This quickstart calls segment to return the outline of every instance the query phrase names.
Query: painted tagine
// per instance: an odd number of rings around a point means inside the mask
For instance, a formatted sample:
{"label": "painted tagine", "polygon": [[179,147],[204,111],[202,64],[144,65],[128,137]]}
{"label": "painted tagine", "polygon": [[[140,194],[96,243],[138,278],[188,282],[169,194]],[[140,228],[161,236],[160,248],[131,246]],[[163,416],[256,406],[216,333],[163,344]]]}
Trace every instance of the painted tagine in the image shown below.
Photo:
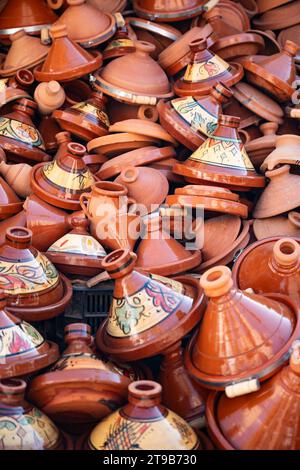
{"label": "painted tagine", "polygon": [[135,51],[134,39],[136,39],[136,35],[131,31],[120,12],[115,15],[117,22],[117,27],[116,31],[114,35],[109,42],[103,52],[103,60],[108,61]]}

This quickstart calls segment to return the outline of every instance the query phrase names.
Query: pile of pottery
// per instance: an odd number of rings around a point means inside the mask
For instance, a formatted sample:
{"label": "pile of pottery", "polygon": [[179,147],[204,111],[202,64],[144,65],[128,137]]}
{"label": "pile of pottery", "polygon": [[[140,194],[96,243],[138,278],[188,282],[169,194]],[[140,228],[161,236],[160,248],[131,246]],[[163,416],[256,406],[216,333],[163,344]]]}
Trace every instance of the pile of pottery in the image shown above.
{"label": "pile of pottery", "polygon": [[[0,4],[0,449],[125,450],[300,449],[300,190],[300,108],[297,88],[300,74],[300,0],[204,1],[104,0],[8,0]],[[96,332],[86,323],[78,322],[65,325],[63,348],[48,339],[43,326],[56,320],[72,305],[75,285],[90,291],[109,279],[114,288],[109,313]]]}

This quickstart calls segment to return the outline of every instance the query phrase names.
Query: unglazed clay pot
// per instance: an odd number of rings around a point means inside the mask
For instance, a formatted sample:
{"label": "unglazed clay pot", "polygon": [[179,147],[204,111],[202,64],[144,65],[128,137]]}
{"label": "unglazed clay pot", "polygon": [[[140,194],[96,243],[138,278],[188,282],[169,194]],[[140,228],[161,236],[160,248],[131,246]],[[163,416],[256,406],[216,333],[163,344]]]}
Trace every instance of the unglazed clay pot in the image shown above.
{"label": "unglazed clay pot", "polygon": [[176,239],[172,238],[162,225],[162,220],[158,212],[146,218],[143,222],[146,227],[146,230],[136,252],[137,258],[136,267],[148,272],[165,276],[173,275],[189,271],[201,263],[201,251],[192,252],[185,249]]}
{"label": "unglazed clay pot", "polygon": [[6,310],[7,296],[1,289],[0,296],[0,337],[2,346],[0,356],[1,360],[0,367],[0,379],[21,376],[26,376],[46,367],[57,360],[59,355],[59,351],[58,346],[54,343],[46,341],[34,327],[28,323],[19,319]]}
{"label": "unglazed clay pot", "polygon": [[212,86],[220,82],[229,87],[240,81],[243,76],[243,70],[240,64],[229,64],[219,57],[211,52],[207,47],[207,39],[195,39],[190,44],[191,55],[190,62],[186,69],[184,76],[176,81],[174,85],[174,92],[179,96],[201,95],[200,96],[209,94]]}
{"label": "unglazed clay pot", "polygon": [[73,449],[72,439],[65,434],[61,433],[52,421],[43,413],[25,400],[26,381],[19,379],[2,379],[0,382],[0,406],[1,410],[0,415],[0,449],[13,451],[20,450],[39,450],[69,450]]}
{"label": "unglazed clay pot", "polygon": [[106,99],[101,92],[93,92],[87,101],[79,103],[67,108],[54,111],[53,116],[57,121],[62,129],[69,132],[79,138],[85,141],[89,141],[100,136],[109,134],[108,129],[110,124],[106,109]]}
{"label": "unglazed clay pot", "polygon": [[34,94],[34,98],[38,106],[39,110],[41,114],[46,115],[50,114],[54,111],[62,106],[65,100],[65,93],[63,89],[58,82],[54,81],[50,81],[49,83],[40,83],[36,88]]}
{"label": "unglazed clay pot", "polygon": [[265,188],[258,201],[253,212],[253,216],[260,219],[275,216],[296,208],[300,205],[300,195],[298,190],[300,181],[300,176],[292,174],[290,174],[290,165],[285,165],[281,167],[265,173],[266,177],[270,179],[269,185]]}
{"label": "unglazed clay pot", "polygon": [[130,379],[117,370],[113,365],[104,362],[94,354],[91,348],[92,339],[90,326],[82,323],[73,323],[65,327],[65,341],[67,347],[58,361],[52,366],[51,370],[32,380],[28,392],[28,398],[57,423],[73,432],[83,432],[126,402],[128,385],[130,384]]}
{"label": "unglazed clay pot", "polygon": [[250,288],[255,292],[261,294],[274,292],[288,295],[291,298],[298,302],[300,301],[300,247],[298,241],[292,238],[272,238],[262,240],[251,245],[240,255],[235,264],[233,270],[233,278],[236,285],[243,290]]}
{"label": "unglazed clay pot", "polygon": [[[299,367],[300,349],[299,341],[295,341],[292,346],[291,354],[288,365],[282,369],[271,379],[263,384],[260,390],[254,393],[249,397],[239,397],[233,400],[229,399],[222,393],[214,393],[209,396],[206,413],[209,431],[217,448],[229,450],[300,450],[299,423],[299,401],[300,371]],[[234,424],[239,423],[238,432]],[[259,422],[256,416],[260,417]],[[269,438],[272,433],[272,439]]]}
{"label": "unglazed clay pot", "polygon": [[176,140],[159,124],[149,120],[137,119],[127,119],[129,120],[124,120],[115,123],[109,127],[109,132],[118,132],[129,133],[133,128],[135,133],[135,134],[145,136],[156,139],[160,140],[164,143],[169,143],[176,147],[178,144]]}
{"label": "unglazed clay pot", "polygon": [[155,49],[152,44],[142,41],[134,42],[136,50],[134,52],[118,58],[106,65],[95,77],[94,86],[101,91],[110,96],[118,100],[134,104],[146,104],[155,105],[158,98],[167,98],[173,96],[168,78],[162,68],[150,57],[150,53]]}
{"label": "unglazed clay pot", "polygon": [[280,294],[272,294],[265,296],[244,292],[234,288],[230,269],[224,266],[218,266],[205,271],[200,280],[200,284],[209,300],[199,331],[191,341],[186,351],[186,365],[190,374],[203,386],[212,389],[224,390],[227,396],[232,397],[256,391],[259,387],[259,382],[265,380],[271,376],[285,363],[289,349],[293,341],[298,338],[300,325],[298,318],[298,306],[293,300]]}
{"label": "unglazed clay pot", "polygon": [[278,124],[274,122],[268,122],[261,125],[260,128],[264,136],[256,139],[252,140],[245,145],[246,150],[254,166],[257,167],[261,165],[262,163],[274,149],[276,144],[277,138],[276,133],[278,129]]}
{"label": "unglazed clay pot", "polygon": [[100,327],[97,333],[96,341],[100,350],[115,357],[130,361],[155,355],[165,350],[178,341],[194,327],[200,320],[205,306],[203,294],[198,282],[191,277],[183,276],[170,279],[155,275],[147,274],[134,269],[136,260],[136,255],[128,250],[116,250],[103,260],[102,266],[115,281],[113,300],[108,318]]}
{"label": "unglazed clay pot", "polygon": [[0,163],[0,173],[11,187],[20,197],[25,198],[31,194],[30,181],[30,176],[32,168],[29,164],[23,163],[13,165],[9,165],[2,161]]}
{"label": "unglazed clay pot", "polygon": [[276,137],[275,142],[275,149],[267,155],[265,159],[260,166],[263,171],[272,170],[278,166],[287,163],[292,164],[299,165],[300,136],[291,134],[284,134]]}
{"label": "unglazed clay pot", "polygon": [[72,210],[79,210],[80,206],[79,199],[81,194],[90,189],[95,181],[94,177],[83,161],[83,157],[86,152],[85,147],[78,143],[72,142],[67,144],[66,152],[58,152],[57,156],[51,163],[41,164],[35,166],[31,175],[31,186],[34,193],[47,202],[57,207]]}
{"label": "unglazed clay pot", "polygon": [[260,240],[264,238],[280,236],[296,237],[300,238],[300,214],[294,211],[290,211],[287,216],[281,216],[281,215],[264,219],[255,219],[253,222],[253,231],[257,240]]}
{"label": "unglazed clay pot", "polygon": [[46,59],[42,66],[35,67],[34,74],[37,81],[44,81],[48,82],[54,80],[61,82],[74,80],[94,71],[100,67],[102,63],[102,57],[100,52],[95,51],[92,53],[86,51],[80,46],[71,40],[67,34],[67,29],[65,25],[55,25],[50,28],[50,32],[52,39],[52,44]]}
{"label": "unglazed clay pot", "polygon": [[205,141],[206,137],[212,135],[217,128],[219,114],[222,114],[222,104],[227,102],[232,95],[231,90],[221,83],[214,85],[209,95],[201,97],[196,97],[190,96],[183,98],[177,98],[167,102],[161,100],[157,106],[161,123],[175,139],[193,151],[194,151]]}
{"label": "unglazed clay pot", "polygon": [[10,160],[18,162],[38,162],[50,160],[50,157],[46,154],[43,140],[40,134],[34,125],[32,119],[37,109],[37,105],[34,101],[24,98],[17,101],[13,106],[13,111],[10,113],[0,117],[0,142],[1,146],[5,151]]}
{"label": "unglazed clay pot", "polygon": [[133,5],[134,9],[138,16],[151,20],[161,22],[166,22],[181,21],[199,15],[203,9],[203,0],[184,0],[180,2],[170,2],[167,0],[163,0],[159,2],[152,0],[134,0]]}
{"label": "unglazed clay pot", "polygon": [[29,229],[22,227],[14,227],[7,230],[5,241],[0,247],[0,263],[1,267],[0,286],[8,296],[8,310],[23,319],[31,321],[37,321],[53,317],[63,312],[65,308],[71,300],[72,292],[72,287],[69,281],[65,277],[61,277],[49,260],[32,246],[32,234]]}
{"label": "unglazed clay pot", "polygon": [[157,145],[157,146],[161,145],[161,141],[156,138],[130,132],[123,132],[119,133],[111,134],[99,137],[88,142],[87,147],[88,151],[102,155],[108,158],[113,158],[119,156],[120,154],[132,151],[136,149],[141,149],[144,147]]}
{"label": "unglazed clay pot", "polygon": [[[242,5],[238,2],[234,2],[226,0],[220,0],[217,5],[212,7],[222,11],[222,17],[224,21],[228,24],[233,26],[237,29],[244,31],[248,30],[250,27],[250,22],[249,17]],[[194,20],[194,24],[198,25],[199,21],[203,20],[200,16]]]}
{"label": "unglazed clay pot", "polygon": [[68,82],[64,83],[64,89],[66,96],[65,106],[72,106],[84,102],[88,100],[92,92],[92,90],[89,84],[83,80],[78,79]]}
{"label": "unglazed clay pot", "polygon": [[115,19],[111,14],[103,12],[88,3],[84,0],[67,0],[68,7],[55,24],[58,25],[66,25],[67,29],[68,37],[72,40],[78,43],[83,47],[86,48],[94,47],[108,40],[115,32],[116,28]]}
{"label": "unglazed clay pot", "polygon": [[220,115],[218,123],[219,125],[213,136],[208,138],[184,163],[179,163],[174,165],[173,171],[184,176],[186,179],[191,178],[200,182],[205,181],[210,181],[227,186],[252,187],[263,187],[265,183],[264,178],[256,173],[252,164],[238,135],[237,129],[240,121],[238,117]]}

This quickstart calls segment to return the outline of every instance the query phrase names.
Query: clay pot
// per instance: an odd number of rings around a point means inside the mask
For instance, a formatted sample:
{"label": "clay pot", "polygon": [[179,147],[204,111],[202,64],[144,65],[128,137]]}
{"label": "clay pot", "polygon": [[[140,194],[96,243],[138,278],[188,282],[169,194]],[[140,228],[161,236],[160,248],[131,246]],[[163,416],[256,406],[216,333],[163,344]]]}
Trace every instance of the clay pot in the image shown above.
{"label": "clay pot", "polygon": [[245,145],[246,151],[255,167],[259,167],[266,158],[274,149],[276,144],[277,138],[276,133],[278,129],[278,124],[274,122],[268,122],[261,125],[260,128],[264,136],[256,139],[252,140]]}
{"label": "clay pot", "polygon": [[256,239],[259,240],[265,238],[281,236],[296,237],[300,238],[300,213],[292,211],[287,214],[287,217],[283,216],[277,216],[269,218],[263,219],[255,219],[253,222],[253,229]]}
{"label": "clay pot", "polygon": [[289,134],[277,136],[275,140],[275,149],[267,155],[261,165],[261,170],[265,171],[268,170],[274,170],[278,165],[283,164],[289,163],[290,164],[299,165],[300,136]]}
{"label": "clay pot", "polygon": [[121,57],[127,54],[135,51],[134,40],[137,40],[136,35],[130,32],[124,19],[119,12],[117,18],[117,28],[115,33],[111,40],[106,47],[103,52],[103,61],[114,59],[118,57]]}
{"label": "clay pot", "polygon": [[281,47],[276,39],[276,35],[275,35],[274,31],[268,30],[264,31],[255,29],[250,29],[246,32],[257,34],[255,35],[260,35],[263,40],[264,40],[265,46],[263,52],[264,55],[272,55],[277,53],[281,51]]}
{"label": "clay pot", "polygon": [[212,135],[216,129],[218,122],[218,117],[222,112],[222,104],[227,102],[232,95],[231,90],[221,83],[217,83],[212,89],[209,95],[195,98],[191,96],[184,98],[177,98],[167,102],[161,100],[157,106],[161,123],[175,139],[193,151],[194,151],[205,141],[206,137]]}
{"label": "clay pot", "polygon": [[11,187],[21,198],[25,198],[31,194],[31,189],[29,184],[31,171],[32,171],[32,167],[26,163],[22,163],[13,165],[9,165],[2,161],[0,163],[0,173]]}
{"label": "clay pot", "polygon": [[298,45],[298,54],[296,58],[297,61],[299,61],[300,45],[299,37],[299,33],[300,29],[299,24],[298,24],[285,29],[284,29],[279,33],[278,37],[278,41],[281,47],[284,47],[284,45],[287,40],[290,40],[294,42]]}
{"label": "clay pot", "polygon": [[226,395],[230,397],[238,396],[258,390],[260,381],[265,380],[276,373],[286,360],[289,349],[294,340],[298,337],[300,324],[297,319],[297,304],[287,297],[280,294],[272,294],[265,296],[244,292],[234,288],[230,269],[224,266],[218,266],[205,271],[200,280],[200,284],[209,300],[199,331],[191,341],[186,351],[186,365],[190,374],[204,387],[212,389],[225,390]]}
{"label": "clay pot", "polygon": [[39,110],[41,114],[46,115],[50,114],[54,111],[62,106],[65,100],[65,93],[63,89],[58,82],[54,81],[50,81],[49,83],[40,83],[36,88],[34,94],[34,98],[38,106]]}
{"label": "clay pot", "polygon": [[[122,184],[127,188],[129,197],[134,199],[136,203],[140,206],[143,213],[148,213],[153,212],[164,202],[169,190],[169,184],[167,178],[159,171],[149,167],[138,167],[128,166],[123,169],[115,181]],[[144,191],[146,187],[148,191]]]}
{"label": "clay pot", "polygon": [[294,25],[300,23],[300,13],[299,11],[300,1],[296,0],[290,4],[283,5],[276,8],[272,7],[271,11],[266,11],[264,14],[259,16],[253,20],[253,25],[259,29],[266,30],[278,30],[286,28]]}
{"label": "clay pot", "polygon": [[135,269],[136,255],[128,250],[117,250],[107,256],[103,261],[102,266],[115,281],[113,298],[108,319],[101,325],[97,333],[96,341],[100,350],[117,358],[128,361],[149,357],[157,354],[165,350],[178,341],[196,325],[200,319],[204,308],[203,295],[198,283],[195,279],[185,276],[170,279],[155,275],[148,275]]}
{"label": "clay pot", "polygon": [[123,153],[129,152],[137,149],[141,149],[148,146],[161,145],[161,141],[159,139],[130,132],[122,132],[108,135],[94,139],[87,143],[87,147],[88,151],[103,155],[108,158],[113,158],[118,156]]}
{"label": "clay pot", "polygon": [[[229,450],[299,450],[299,387],[300,383],[299,376],[299,342],[295,341],[292,345],[292,350],[288,365],[282,369],[268,381],[262,384],[261,389],[247,397],[239,397],[232,400],[220,393],[214,393],[209,396],[206,415],[210,433],[217,448]],[[238,431],[234,425],[239,422]],[[258,424],[257,416],[261,417]],[[269,439],[271,433],[273,438]]]}
{"label": "clay pot", "polygon": [[184,76],[176,81],[174,85],[174,92],[179,96],[201,95],[200,96],[209,94],[212,86],[220,82],[229,87],[240,81],[243,76],[243,70],[240,64],[229,64],[219,57],[213,54],[207,47],[207,40],[203,39],[196,39],[189,43],[191,54],[190,62],[186,69]]}
{"label": "clay pot", "polygon": [[50,32],[52,39],[52,44],[46,59],[42,66],[36,67],[34,71],[34,74],[37,81],[44,81],[48,82],[54,80],[61,82],[74,80],[94,71],[100,67],[102,63],[102,58],[101,53],[95,51],[92,53],[86,51],[68,37],[67,33],[67,29],[65,25],[55,25],[50,28]]}
{"label": "clay pot", "polygon": [[46,254],[48,258],[57,268],[62,273],[86,276],[94,276],[98,274],[102,271],[101,262],[106,255],[105,251],[98,241],[87,232],[89,224],[88,220],[74,217],[72,221],[73,230],[59,239],[49,247]]}
{"label": "clay pot", "polygon": [[4,220],[0,221],[0,245],[4,243],[5,239],[5,236],[7,229],[12,227],[19,226],[26,227],[26,213],[24,209],[23,210],[19,212],[15,215],[9,217]]}
{"label": "clay pot", "polygon": [[135,41],[135,52],[126,55],[118,58],[106,65],[100,73],[95,76],[94,86],[104,93],[118,100],[134,104],[146,104],[155,105],[158,98],[167,98],[173,96],[167,76],[160,66],[150,57],[150,53],[154,50],[154,46],[149,43],[141,41]]}
{"label": "clay pot", "polygon": [[251,245],[240,256],[234,266],[233,273],[233,278],[236,285],[243,290],[250,288],[255,292],[261,294],[273,292],[287,295],[299,303],[300,297],[300,284],[299,280],[300,272],[299,268],[300,260],[300,248],[298,242],[292,238],[286,238],[276,239],[272,238],[263,240]]}
{"label": "clay pot", "polygon": [[113,13],[122,12],[126,6],[127,0],[87,0],[87,2],[99,10],[102,11],[109,13]]}
{"label": "clay pot", "polygon": [[46,151],[52,155],[56,152],[58,148],[58,144],[56,140],[56,136],[61,130],[60,126],[54,118],[50,115],[43,115],[40,122],[38,129],[43,139]]}
{"label": "clay pot", "polygon": [[285,45],[280,53],[270,56],[253,56],[243,61],[243,66],[246,72],[246,76],[248,81],[263,89],[274,97],[277,101],[282,102],[290,100],[295,91],[293,84],[296,79],[296,71],[294,61],[298,48],[296,44],[291,41],[286,41]]}
{"label": "clay pot", "polygon": [[[21,450],[69,450],[73,449],[73,445],[71,437],[61,433],[53,422],[43,413],[32,405],[27,402],[24,397],[26,388],[26,381],[19,379],[5,379],[0,381],[0,401],[1,407],[0,422],[2,423],[0,435],[1,445],[1,450],[8,450],[12,451]],[[9,421],[10,426],[6,426]]]}
{"label": "clay pot", "polygon": [[[222,0],[218,2],[217,6],[212,9],[211,12],[216,8],[222,12],[222,17],[225,22],[230,25],[234,25],[235,28],[242,31],[247,31],[250,27],[250,21],[248,16],[245,10],[241,4],[240,6],[240,2],[234,2],[226,0]],[[196,25],[201,17],[197,17],[195,21]]]}
{"label": "clay pot", "polygon": [[274,170],[266,172],[266,177],[271,180],[260,197],[253,212],[253,216],[260,219],[275,216],[291,210],[298,207],[300,204],[300,197],[298,187],[300,180],[300,176],[290,174],[290,165],[286,165]]}
{"label": "clay pot", "polygon": [[160,140],[164,143],[172,144],[175,148],[178,144],[176,140],[159,124],[149,120],[135,119],[128,119],[115,123],[109,127],[109,132],[129,132],[134,129],[135,134],[145,136],[156,139]]}
{"label": "clay pot", "polygon": [[191,178],[200,182],[205,181],[212,181],[226,186],[255,187],[263,187],[265,183],[264,178],[256,173],[252,164],[238,135],[237,129],[239,125],[239,118],[231,116],[220,115],[218,123],[219,125],[213,136],[208,138],[184,163],[179,163],[174,165],[173,171],[184,176],[186,178]]}
{"label": "clay pot", "polygon": [[90,189],[95,180],[92,174],[84,163],[83,158],[86,150],[84,146],[75,142],[67,143],[67,147],[65,152],[58,152],[57,156],[51,163],[45,164],[40,164],[35,166],[31,175],[31,186],[34,193],[42,199],[57,207],[72,210],[79,210],[80,206],[79,199],[81,194]]}
{"label": "clay pot", "polygon": [[131,119],[138,119],[149,120],[155,123],[158,119],[158,114],[156,106],[146,105],[136,105],[124,103],[115,100],[109,97],[108,100],[108,105],[109,119],[111,124],[124,120]]}
{"label": "clay pot", "polygon": [[257,2],[258,10],[260,14],[282,5],[291,1],[292,0],[256,0]]}
{"label": "clay pot", "polygon": [[24,98],[14,103],[12,112],[1,117],[0,120],[0,143],[2,147],[6,152],[8,158],[13,161],[20,162],[36,162],[47,161],[51,158],[45,153],[44,143],[40,134],[34,125],[32,119],[37,109],[37,105],[34,101]]}
{"label": "clay pot", "polygon": [[2,107],[10,102],[24,98],[31,99],[29,94],[31,87],[34,82],[34,77],[31,71],[26,69],[21,69],[14,76],[9,79],[5,79],[1,82],[0,91],[0,101]]}
{"label": "clay pot", "polygon": [[89,141],[100,136],[107,135],[109,126],[110,125],[108,116],[106,110],[106,99],[100,92],[93,92],[88,100],[84,102],[76,104],[63,110],[58,110],[54,111],[53,116],[57,121],[62,129],[69,132],[79,138],[85,141]]}
{"label": "clay pot", "polygon": [[150,20],[154,20],[160,22],[167,22],[180,21],[191,18],[197,16],[202,12],[203,8],[203,0],[184,0],[179,3],[181,4],[172,4],[166,0],[163,0],[159,3],[154,0],[133,0],[133,6],[135,11],[137,15]]}
{"label": "clay pot", "polygon": [[164,229],[160,215],[156,213],[143,220],[144,224],[146,228],[146,232],[143,237],[136,252],[137,258],[136,267],[140,268],[144,271],[165,276],[174,275],[189,271],[201,263],[201,251],[191,252],[187,250]]}
{"label": "clay pot", "polygon": [[82,47],[87,48],[94,47],[108,40],[114,34],[116,29],[115,18],[110,14],[99,10],[85,1],[86,0],[67,0],[68,7],[54,25],[66,25],[68,37],[73,41],[79,43]]}

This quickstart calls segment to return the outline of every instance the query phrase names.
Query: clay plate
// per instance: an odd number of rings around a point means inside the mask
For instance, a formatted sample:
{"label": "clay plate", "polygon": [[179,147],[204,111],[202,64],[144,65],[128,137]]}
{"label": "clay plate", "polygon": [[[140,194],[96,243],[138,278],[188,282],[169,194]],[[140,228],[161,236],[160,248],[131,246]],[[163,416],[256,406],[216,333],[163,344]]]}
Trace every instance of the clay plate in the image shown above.
{"label": "clay plate", "polygon": [[254,19],[252,24],[259,29],[266,30],[277,30],[287,28],[296,24],[300,23],[300,0],[296,0],[291,3],[273,9]]}
{"label": "clay plate", "polygon": [[170,206],[177,205],[184,207],[196,208],[202,206],[205,210],[215,212],[220,212],[226,214],[236,215],[245,218],[248,216],[248,207],[245,205],[239,202],[212,197],[200,196],[184,195],[177,194],[173,195],[167,196],[166,200],[166,204]]}
{"label": "clay plate", "polygon": [[93,152],[100,153],[104,155],[109,158],[117,156],[123,153],[149,146],[154,145],[160,145],[160,140],[137,134],[131,133],[119,133],[117,134],[113,134],[97,138],[92,140],[87,144],[87,148],[89,152]]}
{"label": "clay plate", "polygon": [[169,134],[164,129],[160,124],[147,120],[137,119],[129,119],[115,123],[109,127],[109,132],[114,133],[130,133],[133,129],[135,134],[146,136],[152,138],[161,140],[169,143],[173,145],[173,146],[177,146],[178,144],[174,138]]}

